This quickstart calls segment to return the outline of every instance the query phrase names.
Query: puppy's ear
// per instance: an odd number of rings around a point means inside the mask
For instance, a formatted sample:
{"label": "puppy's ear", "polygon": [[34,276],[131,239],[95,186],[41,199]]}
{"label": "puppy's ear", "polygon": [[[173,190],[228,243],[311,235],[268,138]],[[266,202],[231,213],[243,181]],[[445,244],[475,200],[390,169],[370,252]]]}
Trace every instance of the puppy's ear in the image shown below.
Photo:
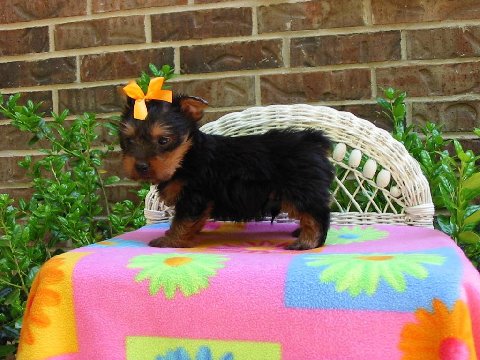
{"label": "puppy's ear", "polygon": [[204,109],[208,106],[208,102],[205,100],[199,97],[182,96],[178,100],[181,112],[185,114],[186,116],[194,121],[198,121],[202,118],[204,113]]}

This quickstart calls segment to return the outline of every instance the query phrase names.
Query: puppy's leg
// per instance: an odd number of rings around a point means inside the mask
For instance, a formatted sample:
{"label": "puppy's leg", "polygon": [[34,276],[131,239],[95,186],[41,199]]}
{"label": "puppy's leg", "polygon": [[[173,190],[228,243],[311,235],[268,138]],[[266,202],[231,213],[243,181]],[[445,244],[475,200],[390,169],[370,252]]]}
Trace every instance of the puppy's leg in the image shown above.
{"label": "puppy's leg", "polygon": [[153,240],[148,244],[153,247],[167,247],[178,248],[193,247],[193,237],[202,229],[209,217],[210,212],[210,208],[207,208],[199,218],[191,219],[190,218],[184,219],[179,219],[176,215],[173,219],[171,227],[165,234],[165,236]]}
{"label": "puppy's leg", "polygon": [[300,220],[300,228],[293,232],[298,234],[298,239],[285,248],[289,250],[303,250],[312,249],[323,245],[325,241],[330,219],[330,211],[328,208],[320,210],[316,209],[317,211],[300,210],[295,206],[291,204],[284,204],[284,210],[286,210],[291,218],[295,218]]}

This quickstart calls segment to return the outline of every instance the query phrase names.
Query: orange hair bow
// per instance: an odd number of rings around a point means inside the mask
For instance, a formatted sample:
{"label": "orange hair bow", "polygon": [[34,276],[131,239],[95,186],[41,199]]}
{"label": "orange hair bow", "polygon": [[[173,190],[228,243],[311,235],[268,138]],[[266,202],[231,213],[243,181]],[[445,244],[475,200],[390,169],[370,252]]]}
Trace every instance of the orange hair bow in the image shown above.
{"label": "orange hair bow", "polygon": [[164,82],[164,77],[157,77],[150,80],[146,95],[136,82],[137,81],[132,81],[126,86],[123,89],[126,95],[135,100],[134,111],[134,118],[140,120],[145,120],[148,114],[146,103],[147,100],[160,100],[172,103],[173,95],[171,90],[161,90]]}

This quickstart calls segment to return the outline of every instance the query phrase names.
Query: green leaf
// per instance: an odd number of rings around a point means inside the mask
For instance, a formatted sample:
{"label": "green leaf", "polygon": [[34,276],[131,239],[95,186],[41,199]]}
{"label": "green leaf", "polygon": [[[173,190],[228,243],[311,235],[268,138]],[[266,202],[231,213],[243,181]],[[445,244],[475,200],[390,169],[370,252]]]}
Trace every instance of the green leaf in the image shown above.
{"label": "green leaf", "polygon": [[450,236],[452,236],[453,232],[453,227],[450,221],[450,217],[444,216],[445,215],[440,215],[436,217],[437,223],[441,231]]}
{"label": "green leaf", "polygon": [[395,95],[395,89],[391,88],[393,87],[388,87],[388,88],[384,90],[384,94],[387,99],[392,100],[394,99]]}
{"label": "green leaf", "polygon": [[12,345],[0,345],[0,358],[5,358],[9,355],[13,355],[16,350],[16,346]]}
{"label": "green leaf", "polygon": [[469,211],[466,212],[466,217],[464,220],[464,224],[467,225],[473,225],[479,222],[480,222],[480,205],[474,205],[470,207],[469,206]]}
{"label": "green leaf", "polygon": [[111,176],[106,179],[105,178],[104,184],[107,185],[111,185],[119,182],[120,180],[121,179],[117,176]]}
{"label": "green leaf", "polygon": [[465,180],[463,184],[463,188],[469,190],[477,192],[480,192],[480,172],[478,172],[474,174],[466,180]]}
{"label": "green leaf", "polygon": [[406,112],[406,107],[404,103],[402,103],[395,106],[393,111],[394,115],[397,119],[404,119]]}
{"label": "green leaf", "polygon": [[476,244],[480,242],[480,235],[472,231],[465,231],[460,233],[459,232],[458,237],[459,241],[466,244]]}
{"label": "green leaf", "polygon": [[382,98],[377,98],[376,100],[379,106],[380,106],[384,109],[388,111],[388,115],[390,113],[391,109],[391,104],[386,100]]}

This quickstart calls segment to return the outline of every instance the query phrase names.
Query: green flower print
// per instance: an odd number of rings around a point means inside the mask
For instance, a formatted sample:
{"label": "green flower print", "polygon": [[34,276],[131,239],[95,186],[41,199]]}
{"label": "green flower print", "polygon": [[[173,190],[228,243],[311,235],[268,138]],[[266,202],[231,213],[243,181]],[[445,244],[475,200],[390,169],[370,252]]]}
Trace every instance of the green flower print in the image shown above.
{"label": "green flower print", "polygon": [[162,289],[167,299],[174,299],[177,289],[186,297],[197,294],[209,286],[209,278],[216,275],[217,270],[224,267],[224,262],[228,260],[226,257],[212,254],[173,253],[163,254],[141,255],[131,259],[127,267],[131,269],[142,269],[134,279],[138,282],[150,279],[149,291],[151,296],[155,295]]}
{"label": "green flower print", "polygon": [[407,287],[407,283],[405,275],[409,275],[417,279],[424,279],[428,277],[428,271],[422,264],[442,265],[445,260],[443,256],[432,254],[385,254],[373,253],[371,254],[334,254],[310,256],[305,259],[309,260],[305,265],[315,267],[326,266],[319,275],[320,283],[335,283],[335,288],[337,292],[341,292],[348,291],[351,296],[355,297],[364,292],[369,295],[373,295],[377,291],[379,283],[382,278],[397,292],[404,292]]}
{"label": "green flower print", "polygon": [[326,243],[329,245],[343,244],[347,244],[351,243],[382,239],[387,237],[389,233],[386,231],[377,229],[372,226],[361,227],[363,226],[344,226],[340,228],[331,228],[328,233]]}

